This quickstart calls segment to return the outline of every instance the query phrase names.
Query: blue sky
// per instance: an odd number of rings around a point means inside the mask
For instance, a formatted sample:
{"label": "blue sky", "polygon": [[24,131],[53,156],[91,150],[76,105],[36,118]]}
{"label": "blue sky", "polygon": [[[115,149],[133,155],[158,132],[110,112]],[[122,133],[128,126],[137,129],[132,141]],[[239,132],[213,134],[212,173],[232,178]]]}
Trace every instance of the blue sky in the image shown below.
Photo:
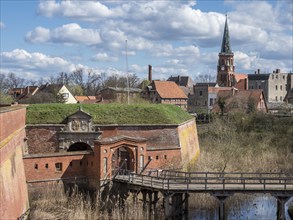
{"label": "blue sky", "polygon": [[216,1],[209,0],[189,1],[88,1],[28,1],[0,0],[1,6],[0,28],[1,34],[1,73],[13,72],[18,76],[32,79],[43,78],[63,72],[70,72],[77,68],[92,69],[98,74],[102,72],[124,74],[126,69],[125,58],[125,48],[127,39],[129,72],[135,73],[142,79],[147,77],[148,64],[153,65],[153,76],[157,79],[166,79],[172,75],[188,75],[194,78],[201,74],[210,74],[215,76],[218,56],[220,49],[224,26],[226,10],[228,14],[228,20],[231,44],[235,60],[236,72],[249,74],[260,68],[262,72],[271,72],[278,68],[286,72],[293,71],[292,0],[267,1],[263,0],[242,1],[238,0]]}

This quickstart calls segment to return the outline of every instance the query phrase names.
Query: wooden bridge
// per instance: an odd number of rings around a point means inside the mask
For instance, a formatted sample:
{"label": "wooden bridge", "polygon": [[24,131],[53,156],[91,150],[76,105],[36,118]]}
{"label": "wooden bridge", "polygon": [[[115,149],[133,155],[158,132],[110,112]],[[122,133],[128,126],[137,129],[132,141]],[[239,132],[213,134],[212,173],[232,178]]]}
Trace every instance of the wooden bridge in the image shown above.
{"label": "wooden bridge", "polygon": [[[183,218],[188,219],[188,201],[189,193],[208,193],[219,199],[219,219],[225,219],[224,207],[226,198],[236,193],[268,193],[277,198],[278,204],[278,219],[285,219],[285,204],[293,195],[293,174],[287,173],[229,173],[207,172],[182,172],[167,170],[160,170],[146,171],[142,174],[138,174],[123,170],[119,170],[113,178],[114,183],[127,184],[127,188],[131,191],[141,192],[143,196],[144,207],[149,202],[149,211],[156,208],[158,199],[158,195],[159,191],[163,195],[165,215],[167,219],[173,219]],[[149,198],[147,202],[147,194]]]}

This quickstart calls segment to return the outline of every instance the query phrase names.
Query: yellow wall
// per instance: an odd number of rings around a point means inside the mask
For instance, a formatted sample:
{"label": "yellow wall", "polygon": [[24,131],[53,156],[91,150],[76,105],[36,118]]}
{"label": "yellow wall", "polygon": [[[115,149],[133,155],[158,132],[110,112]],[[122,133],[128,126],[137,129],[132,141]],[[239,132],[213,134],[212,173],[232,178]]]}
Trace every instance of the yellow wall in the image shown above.
{"label": "yellow wall", "polygon": [[181,149],[181,155],[184,168],[185,167],[186,167],[188,162],[195,160],[198,158],[200,151],[198,139],[196,124],[195,120],[192,120],[188,122],[183,124],[182,124],[178,127],[179,141]]}
{"label": "yellow wall", "polygon": [[24,129],[15,134],[15,132],[12,139],[5,146],[1,147],[0,152],[1,156],[0,173],[0,191],[1,195],[0,202],[1,206],[0,211],[0,219],[16,219],[26,212],[28,210],[29,206],[27,188],[25,175],[24,171],[22,147],[19,141],[24,139],[25,135]]}

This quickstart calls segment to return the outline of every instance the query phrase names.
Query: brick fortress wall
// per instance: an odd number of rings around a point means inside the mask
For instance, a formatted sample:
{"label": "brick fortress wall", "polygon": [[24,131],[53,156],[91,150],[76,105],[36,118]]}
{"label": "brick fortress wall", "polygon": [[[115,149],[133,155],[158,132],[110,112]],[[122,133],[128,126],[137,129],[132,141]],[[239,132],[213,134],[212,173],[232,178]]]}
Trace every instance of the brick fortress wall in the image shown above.
{"label": "brick fortress wall", "polygon": [[[196,127],[195,121],[191,120],[180,125],[154,125],[150,126],[146,125],[95,125],[96,129],[102,131],[102,138],[121,136],[137,137],[147,139],[146,144],[145,164],[151,157],[152,159],[148,167],[149,169],[160,169],[168,167],[175,168],[182,166],[181,161],[185,163],[195,158],[199,155],[199,150]],[[99,174],[97,170],[102,169],[99,161],[95,161],[94,157],[89,155],[75,159],[69,152],[63,152],[62,156],[58,156],[58,149],[58,133],[61,129],[63,125],[27,125],[28,147],[28,151],[31,156],[25,158],[26,169],[28,180],[47,178],[62,178],[70,176],[78,176],[84,174],[97,177]],[[63,172],[56,171],[55,164],[59,161],[64,161],[62,165]],[[38,157],[33,158],[33,154],[38,154]],[[51,156],[45,156],[45,153],[50,153]],[[50,168],[45,168],[47,163]],[[37,163],[39,168],[34,167]],[[95,163],[93,167],[91,165]]]}
{"label": "brick fortress wall", "polygon": [[1,219],[16,219],[25,213],[29,207],[26,179],[24,170],[23,159],[23,152],[25,145],[25,117],[26,111],[25,107],[6,107],[4,108],[0,108],[0,179],[0,205],[1,203],[0,213]]}

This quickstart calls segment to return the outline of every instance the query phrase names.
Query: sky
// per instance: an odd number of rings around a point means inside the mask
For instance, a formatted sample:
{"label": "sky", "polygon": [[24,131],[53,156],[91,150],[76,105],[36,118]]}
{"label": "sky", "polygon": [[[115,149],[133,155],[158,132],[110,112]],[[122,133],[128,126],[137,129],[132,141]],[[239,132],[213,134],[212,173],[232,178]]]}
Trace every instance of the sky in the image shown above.
{"label": "sky", "polygon": [[125,1],[96,1],[24,0],[0,0],[1,13],[0,20],[1,42],[1,73],[6,74],[12,72],[20,77],[28,79],[48,78],[62,72],[70,73],[78,68],[83,68],[87,71],[92,70],[96,73],[118,74],[135,73],[140,79],[147,79],[148,65],[153,65],[153,78],[162,80],[177,75],[186,75],[194,79],[200,75],[208,74],[214,76],[216,75],[217,62],[222,40],[226,14],[227,12],[231,46],[234,56],[234,62],[237,73],[253,74],[255,70],[259,69],[263,72],[272,72],[276,69],[286,72],[293,71],[293,5],[292,0],[276,0],[272,1],[260,0],[203,0],[193,1],[167,0],[153,1],[149,0]]}

